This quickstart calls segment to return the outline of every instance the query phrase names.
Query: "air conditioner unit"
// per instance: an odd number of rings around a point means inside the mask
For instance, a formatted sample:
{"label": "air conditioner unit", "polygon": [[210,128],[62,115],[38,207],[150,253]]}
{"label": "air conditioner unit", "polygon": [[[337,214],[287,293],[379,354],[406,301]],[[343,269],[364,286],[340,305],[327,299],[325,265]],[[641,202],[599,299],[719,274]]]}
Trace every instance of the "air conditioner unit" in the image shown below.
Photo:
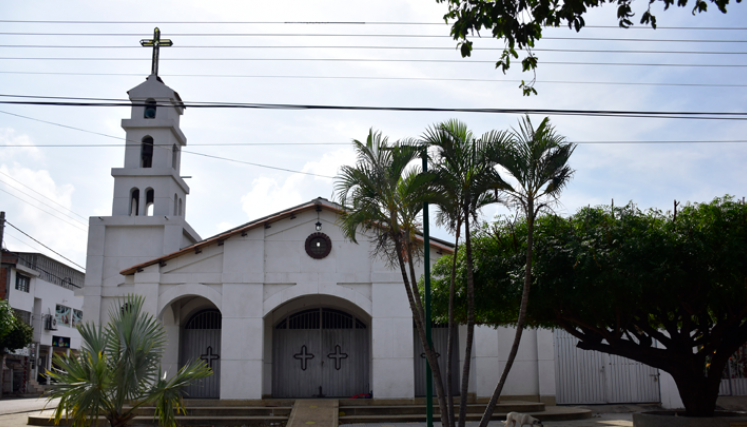
{"label": "air conditioner unit", "polygon": [[46,329],[49,330],[56,331],[57,329],[57,321],[56,317],[50,314],[51,315],[47,315]]}

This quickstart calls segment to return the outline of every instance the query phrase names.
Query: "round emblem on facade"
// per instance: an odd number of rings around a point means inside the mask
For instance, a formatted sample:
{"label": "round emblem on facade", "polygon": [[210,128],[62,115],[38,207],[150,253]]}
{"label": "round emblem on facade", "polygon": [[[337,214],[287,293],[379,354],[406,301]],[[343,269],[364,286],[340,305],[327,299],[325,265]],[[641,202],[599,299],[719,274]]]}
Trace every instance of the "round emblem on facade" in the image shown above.
{"label": "round emblem on facade", "polygon": [[326,234],[319,232],[310,235],[305,242],[305,249],[307,254],[311,257],[317,259],[325,258],[331,252],[332,243],[330,239]]}

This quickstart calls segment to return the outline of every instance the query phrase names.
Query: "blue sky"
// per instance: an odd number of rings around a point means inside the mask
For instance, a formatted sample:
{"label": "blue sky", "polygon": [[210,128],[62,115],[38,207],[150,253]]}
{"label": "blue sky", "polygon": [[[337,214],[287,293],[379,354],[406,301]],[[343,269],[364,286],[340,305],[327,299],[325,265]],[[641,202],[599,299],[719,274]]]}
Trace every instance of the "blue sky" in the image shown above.
{"label": "blue sky", "polygon": [[[307,48],[313,46],[455,47],[447,25],[257,24],[176,24],[169,21],[394,22],[440,23],[446,7],[433,1],[299,1],[271,2],[218,0],[212,1],[157,1],[49,1],[3,2],[0,9],[3,20],[158,21],[163,37],[173,39],[175,47],[162,50],[161,77],[187,101],[197,101],[461,108],[532,108],[670,111],[745,111],[746,87],[659,86],[668,83],[744,85],[744,68],[570,65],[548,64],[556,61],[746,65],[747,31],[585,28],[578,34],[566,28],[548,29],[536,49],[629,50],[639,53],[587,53],[538,51],[537,96],[523,97],[515,80],[532,78],[515,67],[505,76],[490,63],[337,62],[305,61],[183,61],[176,58],[271,58],[462,59],[457,50]],[[85,262],[87,216],[110,215],[113,183],[109,170],[123,165],[123,148],[43,148],[36,145],[122,143],[117,140],[0,113],[0,203],[10,222],[83,266]],[[493,129],[507,129],[519,123],[517,115],[431,113],[187,109],[181,123],[191,151],[324,175],[334,175],[339,166],[355,160],[348,141],[364,138],[371,127],[393,138],[418,137],[428,125],[452,118],[462,119],[478,134]],[[674,201],[706,201],[725,194],[745,196],[747,144],[585,144],[580,144],[570,162],[577,174],[561,198],[560,214],[569,214],[588,204],[637,202],[640,206],[670,209]],[[139,40],[152,34],[154,24],[53,24],[0,22],[0,32],[126,34],[130,36],[28,36],[0,34],[0,45],[128,46],[132,48],[0,48],[0,94],[111,98],[123,98],[150,73],[150,50],[139,47]],[[183,154],[182,170],[192,189],[187,204],[187,219],[203,237],[318,196],[331,198],[333,180]],[[551,118],[559,133],[574,141],[741,140],[747,128],[743,121],[560,116]],[[120,120],[129,116],[128,108],[77,108],[0,105],[1,111],[124,138]],[[693,17],[689,8],[664,11],[654,5],[660,27],[738,27],[745,22],[745,5],[734,4],[725,16],[715,9]],[[13,250],[47,252],[14,230],[6,230],[5,245]],[[589,26],[616,26],[614,5],[592,11],[585,20]],[[294,37],[284,36],[198,37],[178,34],[341,34],[345,37]],[[209,147],[211,143],[340,143],[344,145]],[[334,77],[389,77],[500,80],[495,82],[329,78]],[[500,51],[478,50],[471,60],[496,60]],[[477,48],[502,48],[502,42],[487,38],[474,41]],[[698,42],[631,42],[623,38],[666,40],[702,40]],[[729,52],[725,54],[644,53],[640,51]],[[426,38],[380,37],[385,34],[442,36]],[[483,212],[486,220],[506,209],[495,207]],[[17,57],[38,58],[60,57],[66,60],[21,60]],[[53,202],[15,183],[21,181]],[[450,239],[446,231],[435,229],[435,236]],[[272,48],[226,48],[230,46],[276,46]],[[577,37],[616,39],[611,41],[581,40]],[[592,84],[583,82],[632,83],[636,85]],[[639,15],[647,2],[633,5]],[[17,190],[44,201],[48,206],[40,204]],[[326,78],[281,78],[277,76],[305,76]],[[136,60],[105,60],[101,58],[140,58]],[[550,37],[571,37],[575,40],[555,40]],[[85,57],[98,61],[69,60]]]}

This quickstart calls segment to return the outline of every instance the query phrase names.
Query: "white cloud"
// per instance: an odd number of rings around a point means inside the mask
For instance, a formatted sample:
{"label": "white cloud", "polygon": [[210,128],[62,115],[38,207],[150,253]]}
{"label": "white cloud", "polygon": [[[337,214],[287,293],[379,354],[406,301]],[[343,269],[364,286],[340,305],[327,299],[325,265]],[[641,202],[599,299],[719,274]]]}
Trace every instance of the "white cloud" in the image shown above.
{"label": "white cloud", "polygon": [[25,134],[18,134],[13,128],[0,128],[0,145],[9,146],[24,146],[22,147],[3,147],[0,151],[0,160],[5,160],[10,159],[18,155],[27,155],[31,157],[31,159],[37,161],[41,159],[42,155],[39,149],[34,144],[29,136]]}

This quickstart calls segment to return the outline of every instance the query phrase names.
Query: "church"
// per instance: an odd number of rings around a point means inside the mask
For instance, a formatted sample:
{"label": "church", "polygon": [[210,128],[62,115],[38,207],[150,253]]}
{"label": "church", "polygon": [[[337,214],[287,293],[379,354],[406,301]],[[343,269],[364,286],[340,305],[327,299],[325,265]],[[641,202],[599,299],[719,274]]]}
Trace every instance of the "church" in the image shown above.
{"label": "church", "polygon": [[[117,309],[118,297],[133,293],[145,296],[145,309],[163,323],[169,340],[161,368],[172,373],[188,362],[202,358],[215,374],[188,388],[188,397],[242,400],[275,398],[348,397],[370,393],[374,398],[406,402],[425,395],[425,361],[399,271],[373,255],[368,237],[361,235],[357,244],[346,240],[336,223],[342,207],[321,197],[252,221],[203,240],[186,220],[189,187],[181,175],[181,151],[188,143],[179,125],[186,108],[178,93],[166,85],[157,73],[157,56],[155,48],[153,72],[144,82],[128,92],[132,104],[130,117],[121,120],[127,141],[123,167],[111,168],[114,186],[111,216],[90,217],[83,308],[85,319],[105,325],[110,309]],[[525,330],[520,350],[502,397],[553,404],[560,403],[595,403],[601,392],[577,381],[584,369],[598,370],[596,363],[613,363],[590,358],[591,353],[573,349],[574,343],[549,330]],[[504,367],[513,338],[514,329],[476,326],[469,394],[479,402],[489,399]],[[457,390],[465,351],[466,327],[459,326],[459,358],[454,363],[453,382]],[[452,244],[431,238],[429,250],[432,262],[453,251]],[[434,328],[433,338],[436,351],[445,355],[446,329]],[[618,397],[626,402],[659,400],[658,382],[654,394]],[[651,373],[641,370],[636,378],[651,382]]]}

